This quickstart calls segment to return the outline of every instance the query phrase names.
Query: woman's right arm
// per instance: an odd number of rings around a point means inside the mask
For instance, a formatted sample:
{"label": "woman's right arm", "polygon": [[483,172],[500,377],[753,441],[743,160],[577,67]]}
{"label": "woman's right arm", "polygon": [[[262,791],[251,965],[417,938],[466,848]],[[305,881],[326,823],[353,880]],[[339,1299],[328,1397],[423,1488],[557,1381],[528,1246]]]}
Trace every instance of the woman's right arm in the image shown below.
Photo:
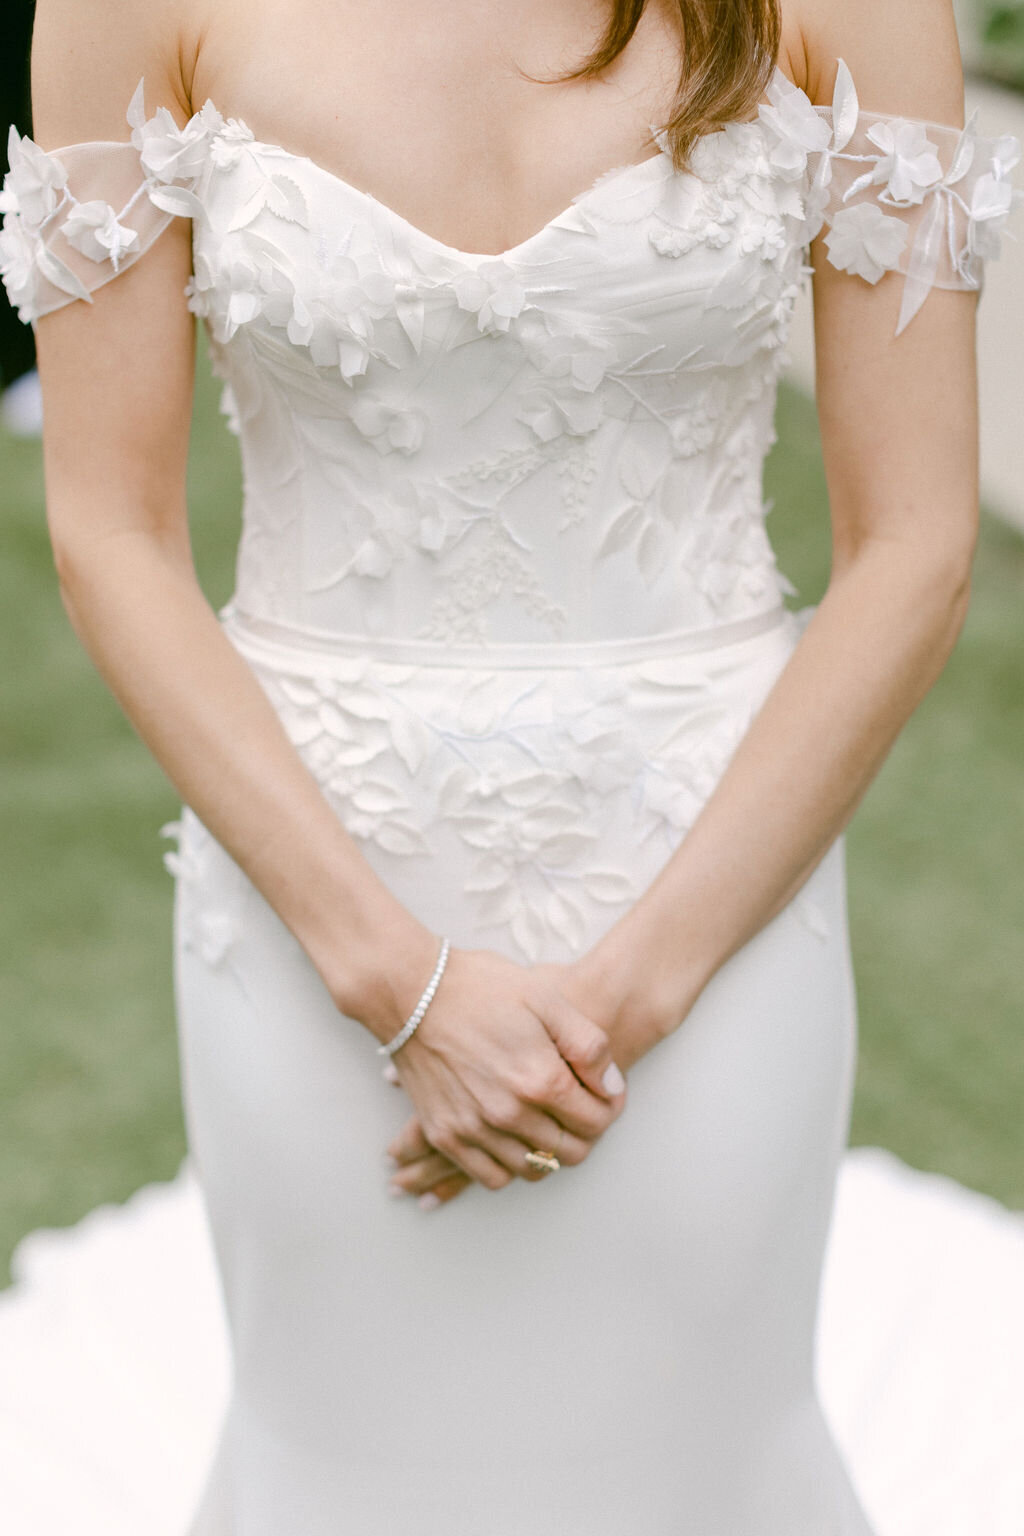
{"label": "woman's right arm", "polygon": [[[37,321],[39,364],[44,396],[47,515],[63,601],[76,633],[137,731],[182,797],[260,890],[303,946],[340,1009],[384,1041],[397,1031],[433,969],[438,939],[394,897],[365,860],[304,765],[251,671],[226,637],[198,585],[189,544],[185,481],[194,371],[194,323],[183,294],[191,268],[190,224],[177,218],[144,257],[96,293],[92,304],[73,302]],[[610,1059],[607,1037],[549,988],[497,954],[457,950],[419,1037],[403,1049],[403,1078],[423,1118],[466,1172],[495,1188],[523,1169],[516,1139],[540,1136],[555,1118],[577,1137],[582,1155],[622,1107],[600,1084]],[[125,138],[124,110],[143,75],[149,110],[164,104],[184,124],[192,110],[179,62],[191,56],[178,3],[129,0],[39,0],[33,55],[34,134],[42,147]]]}

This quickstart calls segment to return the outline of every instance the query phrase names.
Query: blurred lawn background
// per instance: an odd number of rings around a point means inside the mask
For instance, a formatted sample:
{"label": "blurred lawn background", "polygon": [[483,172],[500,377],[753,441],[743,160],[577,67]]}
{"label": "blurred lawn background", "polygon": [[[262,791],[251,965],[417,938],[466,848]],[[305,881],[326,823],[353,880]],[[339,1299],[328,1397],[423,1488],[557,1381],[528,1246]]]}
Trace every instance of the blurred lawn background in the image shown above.
{"label": "blurred lawn background", "polygon": [[1018,89],[1024,89],[1024,0],[960,0],[964,20],[968,23],[970,46],[969,57],[975,68],[994,79]]}
{"label": "blurred lawn background", "polygon": [[[0,1285],[15,1241],[34,1226],[72,1223],[100,1202],[124,1199],[143,1182],[173,1177],[184,1153],[171,991],[170,936],[172,882],[162,863],[161,825],[179,811],[176,798],[94,673],[60,609],[46,532],[39,446],[0,436],[0,857]],[[902,736],[848,833],[852,920],[860,1007],[860,1058],[851,1141],[886,1146],[915,1166],[936,1169],[1024,1209],[1024,1163],[1020,1087],[1024,1079],[1024,762],[1024,538],[987,516],[978,555],[971,617],[948,669]],[[819,599],[828,575],[828,512],[813,404],[787,390],[779,401],[779,442],[769,466],[770,530],[802,604]],[[201,358],[189,473],[196,562],[211,601],[219,606],[230,594],[240,492],[235,445],[217,411],[217,391]]]}

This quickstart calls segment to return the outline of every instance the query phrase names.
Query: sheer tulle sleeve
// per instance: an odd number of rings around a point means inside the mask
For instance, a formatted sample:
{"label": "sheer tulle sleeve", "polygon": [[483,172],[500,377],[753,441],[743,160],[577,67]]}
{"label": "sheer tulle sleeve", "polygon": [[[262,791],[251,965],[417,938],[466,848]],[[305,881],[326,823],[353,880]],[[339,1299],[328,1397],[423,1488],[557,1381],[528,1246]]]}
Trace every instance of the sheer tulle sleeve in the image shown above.
{"label": "sheer tulle sleeve", "polygon": [[874,284],[888,271],[903,273],[904,283],[897,335],[908,325],[933,288],[981,290],[985,261],[999,257],[1002,237],[1024,193],[1014,173],[1023,153],[1016,137],[984,138],[977,130],[977,112],[963,128],[860,110],[855,84],[845,63],[840,60],[832,106],[817,106],[783,75],[777,75],[760,115],[773,136],[772,158],[782,171],[807,179],[805,236],[810,242],[825,228],[826,257],[833,266]]}
{"label": "sheer tulle sleeve", "polygon": [[182,130],[164,108],[147,121],[141,84],[131,103],[127,119],[133,130],[130,141],[84,143],[48,152],[10,128],[9,169],[0,198],[3,226],[0,236],[0,276],[21,319],[28,323],[75,300],[91,301],[92,293],[139,260],[176,216],[192,216],[199,206],[192,191],[202,165],[201,151],[211,127],[199,114]]}

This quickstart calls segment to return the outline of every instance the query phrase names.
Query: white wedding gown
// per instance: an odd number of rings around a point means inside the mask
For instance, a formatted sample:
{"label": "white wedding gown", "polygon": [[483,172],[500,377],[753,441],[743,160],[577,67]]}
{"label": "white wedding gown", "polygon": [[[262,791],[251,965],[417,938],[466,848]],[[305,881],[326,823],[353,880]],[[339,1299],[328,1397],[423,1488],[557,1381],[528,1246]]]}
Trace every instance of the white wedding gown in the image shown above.
{"label": "white wedding gown", "polygon": [[[800,637],[765,531],[761,477],[792,306],[808,272],[806,245],[826,220],[832,262],[864,280],[904,272],[901,331],[935,286],[977,288],[1012,205],[1017,142],[863,113],[844,65],[832,108],[816,108],[777,71],[759,118],[702,138],[689,173],[676,172],[660,132],[655,156],[605,175],[537,233],[499,257],[453,250],[303,155],[261,141],[208,105],[184,127],[131,103],[132,141],[45,152],[15,141],[0,269],[26,320],[93,292],[141,256],[173,216],[193,220],[192,310],[206,321],[244,462],[245,503],[236,592],[222,623],[271,698],[292,740],[367,857],[409,909],[457,945],[498,947],[520,960],[572,958],[595,940],[650,882],[691,825]],[[382,1148],[409,1115],[408,1100],[384,1081],[371,1036],[336,1011],[300,945],[188,809],[179,824],[176,971],[186,1119],[216,1252],[234,1361],[230,1403],[193,1536],[869,1536],[870,1527],[821,1410],[813,1370],[821,1268],[847,1129],[857,1040],[840,839],[794,901],[720,970],[680,1029],[633,1069],[628,1110],[582,1167],[492,1196],[476,1185],[437,1214],[388,1198]]]}

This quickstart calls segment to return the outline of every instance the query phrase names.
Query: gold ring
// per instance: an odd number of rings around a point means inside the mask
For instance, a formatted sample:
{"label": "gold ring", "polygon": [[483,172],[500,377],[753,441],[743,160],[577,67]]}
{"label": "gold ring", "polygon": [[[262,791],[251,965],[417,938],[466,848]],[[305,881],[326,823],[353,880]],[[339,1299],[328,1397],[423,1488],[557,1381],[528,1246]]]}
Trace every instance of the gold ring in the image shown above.
{"label": "gold ring", "polygon": [[529,1150],[525,1155],[525,1161],[533,1168],[547,1172],[559,1170],[561,1165],[554,1153],[541,1150]]}

